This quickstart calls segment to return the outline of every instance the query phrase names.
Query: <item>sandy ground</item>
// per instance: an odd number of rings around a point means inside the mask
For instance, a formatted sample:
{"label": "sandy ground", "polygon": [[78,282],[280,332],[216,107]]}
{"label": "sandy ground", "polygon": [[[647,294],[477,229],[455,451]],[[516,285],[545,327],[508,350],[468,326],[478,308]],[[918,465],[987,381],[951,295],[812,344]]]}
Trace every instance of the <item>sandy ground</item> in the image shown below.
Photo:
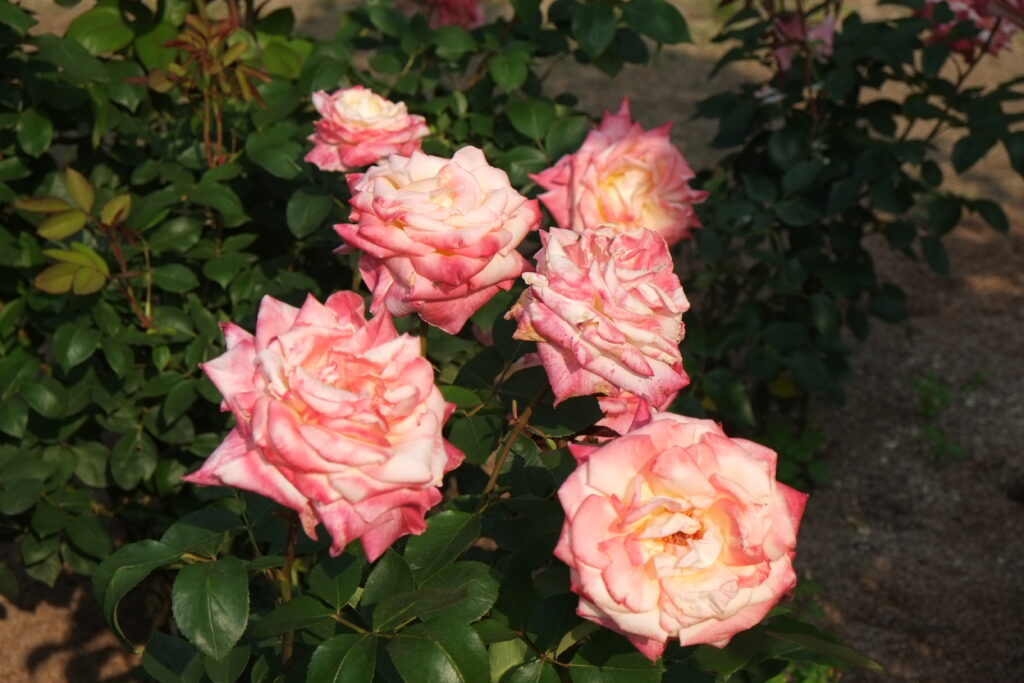
{"label": "sandy ground", "polygon": [[[921,265],[876,248],[878,272],[907,290],[910,321],[893,327],[874,320],[868,344],[854,346],[853,375],[844,407],[822,406],[815,419],[827,438],[826,457],[834,477],[812,494],[803,523],[796,567],[802,579],[819,583],[824,626],[888,668],[889,676],[848,673],[843,682],[1011,683],[1024,680],[1024,541],[1020,530],[1024,527],[1024,358],[1024,185],[998,150],[959,184],[960,191],[1003,198],[1013,229],[1005,237],[968,219],[947,240],[954,275],[940,279]],[[0,599],[0,681],[7,683],[111,683],[130,679],[134,661],[108,632],[84,583],[67,581],[54,591],[32,588],[14,605]],[[690,121],[696,101],[710,92],[706,75],[720,51],[707,43],[716,22],[691,8],[685,9],[698,45],[663,51],[652,70],[628,67],[610,83],[603,77],[562,69],[554,75],[553,89],[572,78],[572,91],[583,94],[582,106],[593,114],[616,107],[623,96],[629,96],[635,117],[648,127],[674,120],[673,136],[695,168],[714,162],[716,153],[705,145],[714,130],[707,123]],[[920,413],[911,383],[932,373],[950,389],[950,405],[933,421],[966,455],[961,459],[935,457],[925,436],[929,420]],[[1015,54],[989,61],[973,78],[977,85],[1024,74],[1024,41],[1018,40]],[[313,33],[329,29],[337,4],[308,2],[297,6],[300,25]],[[750,71],[732,70],[713,84],[716,91],[752,75]],[[68,16],[51,15],[41,28],[58,30]],[[50,0],[33,0],[25,5],[46,6]]]}

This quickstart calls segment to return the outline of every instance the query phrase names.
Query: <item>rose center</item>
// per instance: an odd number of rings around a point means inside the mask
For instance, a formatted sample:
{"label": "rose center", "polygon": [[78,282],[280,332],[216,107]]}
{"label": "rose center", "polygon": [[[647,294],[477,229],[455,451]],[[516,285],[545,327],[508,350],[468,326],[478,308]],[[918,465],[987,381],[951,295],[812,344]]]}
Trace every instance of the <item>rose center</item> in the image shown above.
{"label": "rose center", "polygon": [[667,536],[662,537],[661,539],[665,544],[681,545],[685,545],[694,540],[701,540],[704,534],[704,529],[702,525],[698,530],[692,533],[688,533],[681,531],[677,531]]}

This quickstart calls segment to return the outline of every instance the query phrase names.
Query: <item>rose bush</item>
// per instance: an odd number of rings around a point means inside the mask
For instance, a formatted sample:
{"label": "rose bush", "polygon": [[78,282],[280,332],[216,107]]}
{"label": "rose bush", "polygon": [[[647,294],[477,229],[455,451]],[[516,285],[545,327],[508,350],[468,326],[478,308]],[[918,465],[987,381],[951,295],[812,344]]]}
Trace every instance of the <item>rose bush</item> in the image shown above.
{"label": "rose bush", "polygon": [[692,229],[701,225],[692,206],[706,199],[706,192],[691,188],[688,182],[696,176],[682,155],[669,139],[670,123],[647,132],[631,119],[628,101],[624,100],[617,114],[606,112],[599,127],[589,133],[579,150],[563,157],[553,166],[530,177],[547,191],[539,197],[561,228],[580,231],[611,223],[618,232],[644,227],[659,233],[670,246],[690,235]]}
{"label": "rose bush", "polygon": [[600,227],[580,233],[556,228],[541,234],[543,246],[536,256],[537,272],[523,275],[528,287],[506,317],[518,321],[515,338],[538,342],[538,350],[557,400],[592,394],[615,396],[628,391],[658,409],[689,381],[684,371],[679,346],[684,333],[682,315],[689,307],[664,240],[651,230],[637,229],[619,233],[614,227]]}
{"label": "rose bush", "polygon": [[362,298],[351,292],[338,292],[321,304],[310,295],[299,310],[267,296],[261,303],[254,336],[232,323],[222,324],[228,351],[202,367],[224,397],[223,409],[232,411],[238,423],[200,469],[184,479],[194,484],[232,486],[264,495],[298,512],[303,528],[312,539],[319,521],[332,537],[331,554],[339,554],[351,540],[360,539],[370,561],[378,557],[401,535],[421,533],[425,528],[424,513],[442,499],[438,489],[443,474],[460,464],[463,455],[443,439],[440,432],[451,410],[434,384],[433,373],[415,338],[397,334],[387,313],[365,321]]}
{"label": "rose bush", "polygon": [[538,228],[540,213],[536,200],[528,200],[511,187],[506,173],[489,165],[480,149],[465,146],[448,159],[414,152],[410,157],[394,155],[362,174],[350,174],[347,179],[352,193],[350,223],[334,226],[348,247],[363,250],[358,267],[373,294],[372,312],[388,309],[396,317],[415,312],[426,322],[453,334],[458,332],[469,317],[501,289],[508,290],[529,264],[515,249],[528,233]]}
{"label": "rose bush", "polygon": [[329,94],[322,90],[312,93],[312,103],[322,118],[315,123],[315,133],[308,138],[315,146],[305,157],[305,161],[312,163],[323,171],[345,171],[375,163],[391,154],[409,155],[420,148],[420,139],[430,133],[423,116],[409,114],[404,102],[391,102],[363,86],[357,85]]}
{"label": "rose bush", "polygon": [[715,422],[661,412],[647,425],[597,448],[576,446],[574,453],[582,462],[558,491],[566,517],[555,554],[570,567],[572,590],[580,596],[578,615],[624,634],[644,655],[653,660],[660,656],[670,638],[684,646],[703,643],[725,646],[733,635],[756,624],[796,584],[792,565],[796,534],[807,496],[775,481],[776,453],[748,440],[729,438]]}

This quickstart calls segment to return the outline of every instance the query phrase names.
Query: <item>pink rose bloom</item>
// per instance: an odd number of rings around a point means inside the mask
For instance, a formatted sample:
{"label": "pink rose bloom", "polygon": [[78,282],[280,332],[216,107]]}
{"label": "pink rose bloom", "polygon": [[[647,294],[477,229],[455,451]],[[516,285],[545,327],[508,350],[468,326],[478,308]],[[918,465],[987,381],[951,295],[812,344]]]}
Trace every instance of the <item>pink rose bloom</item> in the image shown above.
{"label": "pink rose bloom", "polygon": [[[934,24],[928,42],[946,44],[953,51],[961,54],[968,60],[974,60],[987,45],[989,53],[994,55],[1005,49],[1009,49],[1014,34],[1024,23],[1024,5],[1018,0],[947,0],[947,4],[954,14],[954,21]],[[947,35],[960,22],[971,22],[979,31],[974,37],[952,39]],[[933,6],[938,4],[939,0],[925,0],[925,5],[920,14],[931,20],[933,15]]]}
{"label": "pink rose bloom", "polygon": [[483,17],[479,0],[398,0],[396,6],[406,14],[410,15],[421,12],[427,17],[431,28],[436,28],[449,25],[458,26],[467,30],[473,30],[483,24]]}
{"label": "pink rose bloom", "polygon": [[573,449],[590,452],[558,491],[566,516],[555,555],[569,566],[572,590],[580,596],[578,615],[623,634],[649,659],[657,660],[671,637],[684,646],[704,643],[722,647],[738,632],[754,626],[794,586],[796,577],[791,564],[806,495],[775,481],[776,452],[755,443],[728,437],[715,422],[661,412],[647,425],[595,449]]}
{"label": "pink rose bloom", "polygon": [[691,229],[701,226],[692,206],[704,201],[708,193],[692,189],[687,183],[696,176],[679,151],[669,140],[670,123],[648,132],[631,120],[628,101],[624,100],[617,115],[606,112],[599,127],[589,133],[582,146],[575,154],[563,156],[553,167],[530,177],[547,191],[539,197],[561,228],[581,231],[611,223],[618,232],[643,227],[659,233],[670,246],[691,235]]}
{"label": "pink rose bloom", "polygon": [[652,411],[664,410],[674,399],[678,392],[668,395],[662,405],[653,406],[646,400],[624,390],[615,396],[598,396],[597,401],[604,416],[595,426],[608,428],[622,435],[649,423],[652,417]]}
{"label": "pink rose bloom", "polygon": [[785,18],[776,18],[773,23],[774,32],[779,45],[773,51],[782,71],[789,71],[794,54],[802,47],[807,50],[809,55],[817,61],[824,61],[832,55],[833,49],[836,18],[829,15],[819,24],[807,30],[805,19],[798,14],[791,13]]}
{"label": "pink rose bloom", "polygon": [[322,118],[315,123],[315,133],[308,139],[316,145],[303,159],[326,171],[344,171],[372,164],[394,153],[408,155],[420,148],[420,140],[429,133],[424,117],[409,114],[405,104],[392,102],[357,84],[329,95],[323,91],[313,92],[312,99],[314,106]]}
{"label": "pink rose bloom", "polygon": [[627,391],[657,407],[664,406],[689,380],[683,369],[679,345],[685,331],[681,318],[689,306],[664,241],[657,233],[642,228],[620,233],[608,226],[580,233],[556,228],[541,236],[543,246],[536,256],[538,272],[522,276],[529,286],[506,316],[519,322],[514,338],[535,341],[557,402],[572,396],[599,394],[618,396]]}
{"label": "pink rose bloom", "polygon": [[201,366],[225,398],[221,408],[231,410],[238,424],[198,471],[184,478],[193,484],[230,486],[258,493],[297,511],[306,534],[315,539],[315,527],[321,521],[332,538],[331,555],[340,554],[348,543],[359,537],[370,561],[378,558],[399,536],[424,532],[426,511],[441,500],[442,475],[459,464],[464,456],[442,438],[441,429],[454,406],[445,402],[435,385],[431,365],[421,354],[417,338],[398,334],[387,315],[365,321],[362,299],[354,292],[338,292],[321,304],[310,295],[300,310],[267,296],[259,308],[255,337],[232,323],[222,324],[228,352]]}
{"label": "pink rose bloom", "polygon": [[539,227],[540,213],[536,200],[528,200],[511,187],[506,173],[489,165],[480,149],[465,146],[451,160],[415,152],[409,157],[394,155],[362,174],[350,174],[347,179],[352,193],[350,223],[334,226],[347,245],[364,251],[358,266],[373,295],[372,312],[388,309],[395,316],[418,313],[423,320],[450,333],[457,334],[468,318],[501,289],[507,290],[529,265],[516,249],[529,232]]}

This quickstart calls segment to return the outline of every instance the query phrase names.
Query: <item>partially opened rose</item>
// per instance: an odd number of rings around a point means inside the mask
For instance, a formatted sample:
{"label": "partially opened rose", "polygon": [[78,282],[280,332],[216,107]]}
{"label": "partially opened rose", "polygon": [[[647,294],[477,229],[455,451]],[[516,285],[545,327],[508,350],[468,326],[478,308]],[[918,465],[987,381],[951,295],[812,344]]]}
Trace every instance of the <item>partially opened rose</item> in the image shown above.
{"label": "partially opened rose", "polygon": [[506,316],[519,322],[514,338],[535,341],[557,401],[573,396],[596,394],[616,396],[626,391],[648,402],[655,410],[665,405],[677,391],[688,383],[678,346],[685,332],[681,317],[689,306],[663,239],[653,231],[638,229],[620,233],[611,227],[602,227],[580,233],[556,228],[541,234],[543,246],[536,256],[537,270],[522,276],[529,286]]}
{"label": "partially opened rose", "polygon": [[347,179],[352,193],[350,223],[334,226],[347,245],[364,251],[358,266],[373,295],[372,312],[388,309],[393,315],[418,314],[423,320],[450,333],[457,333],[469,317],[501,289],[508,290],[529,264],[515,249],[530,232],[539,226],[540,212],[536,200],[528,200],[511,187],[506,173],[488,164],[481,150],[467,146],[448,159],[415,152],[409,157],[393,155],[362,174],[350,174]]}
{"label": "partially opened rose", "polygon": [[421,356],[418,339],[397,333],[387,314],[365,321],[362,299],[353,292],[339,292],[322,304],[310,295],[300,309],[265,296],[260,307],[254,336],[230,322],[223,325],[228,352],[201,366],[224,397],[223,407],[232,411],[238,423],[200,469],[184,479],[194,484],[231,486],[261,494],[297,511],[305,532],[315,539],[315,528],[320,521],[332,537],[331,554],[338,555],[349,542],[359,537],[370,561],[381,555],[400,535],[423,533],[425,512],[440,501],[441,476],[461,463],[463,455],[441,437],[442,426],[452,409],[436,388],[430,363]]}
{"label": "partially opened rose", "polygon": [[833,48],[836,18],[830,15],[826,17],[819,23],[809,28],[805,18],[798,13],[789,13],[773,21],[772,28],[778,45],[773,51],[782,71],[789,71],[794,56],[798,49],[806,49],[808,54],[817,61],[825,61],[833,53]]}
{"label": "partially opened rose", "polygon": [[315,133],[308,138],[315,146],[304,159],[325,171],[344,171],[372,164],[393,153],[408,155],[420,148],[420,139],[429,134],[424,117],[409,114],[403,102],[392,102],[361,86],[357,85],[329,94],[323,91],[313,92],[312,99],[314,106],[322,118],[315,123]]}
{"label": "partially opened rose", "polygon": [[776,453],[755,443],[727,437],[715,422],[661,412],[647,425],[595,449],[583,448],[574,452],[583,461],[558,492],[566,517],[555,555],[569,566],[572,590],[580,596],[577,614],[625,635],[647,657],[655,661],[671,638],[683,645],[706,643],[722,647],[738,632],[754,626],[796,584],[792,561],[805,495],[775,481]]}
{"label": "partially opened rose", "polygon": [[552,167],[531,177],[547,191],[539,197],[561,228],[579,231],[594,228],[602,224],[614,224],[616,230],[625,231],[640,227],[656,231],[672,246],[683,238],[690,237],[692,229],[701,226],[692,206],[704,201],[708,193],[690,188],[689,181],[696,176],[682,155],[669,139],[670,123],[647,132],[631,119],[628,101],[624,100],[617,115],[606,112],[599,127],[589,133],[580,149],[573,154],[564,156]]}

